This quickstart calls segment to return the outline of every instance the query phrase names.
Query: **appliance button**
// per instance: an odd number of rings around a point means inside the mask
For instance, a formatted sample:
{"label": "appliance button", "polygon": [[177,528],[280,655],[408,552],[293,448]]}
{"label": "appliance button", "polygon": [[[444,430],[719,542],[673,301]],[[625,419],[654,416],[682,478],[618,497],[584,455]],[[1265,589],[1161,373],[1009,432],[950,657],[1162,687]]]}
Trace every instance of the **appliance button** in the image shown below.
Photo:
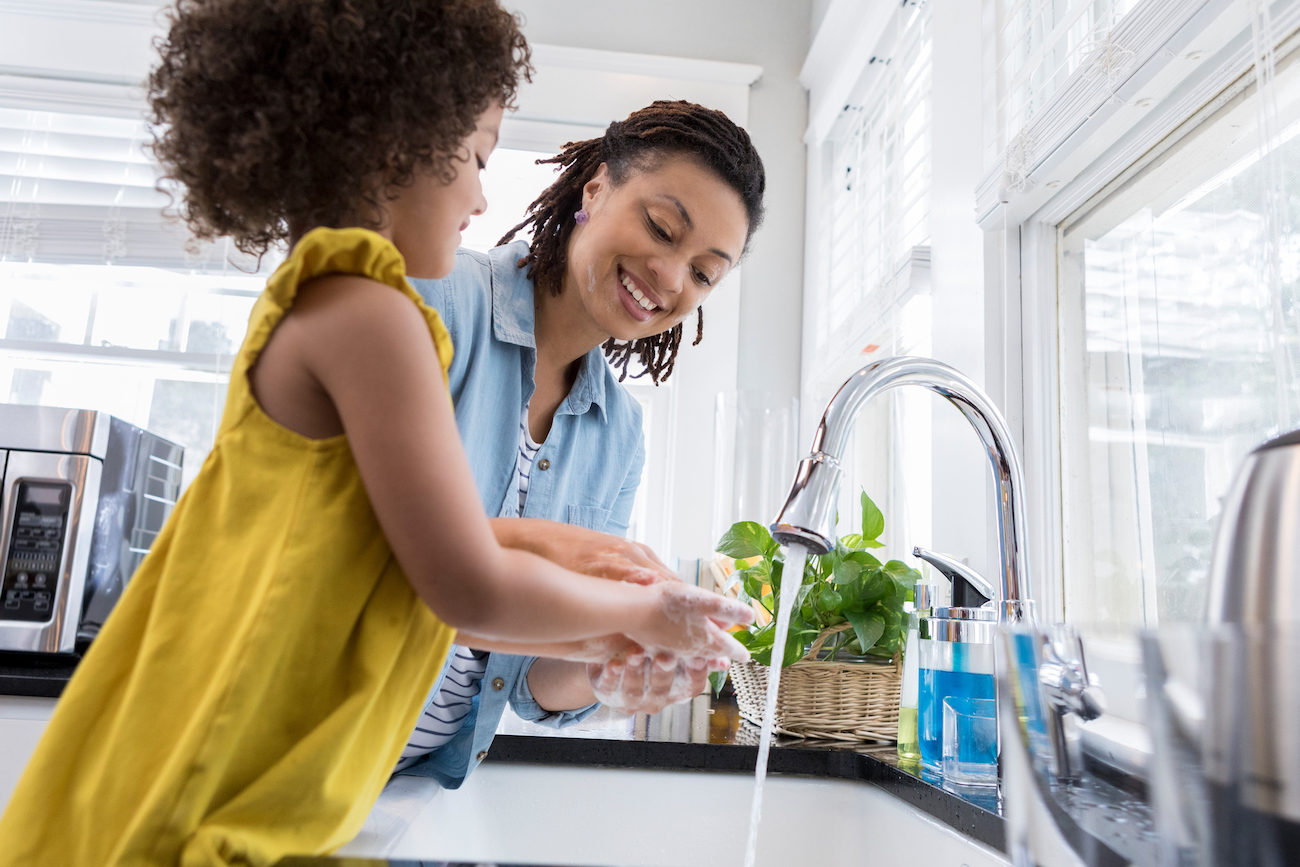
{"label": "appliance button", "polygon": [[48,576],[44,573],[37,573],[33,578],[33,586],[38,589],[45,588]]}
{"label": "appliance button", "polygon": [[51,527],[58,528],[62,526],[63,522],[62,516],[54,515],[56,516],[40,516],[39,521],[39,526],[47,528]]}
{"label": "appliance button", "polygon": [[42,602],[48,602],[50,599],[50,592],[35,592],[35,599],[38,605]]}
{"label": "appliance button", "polygon": [[12,596],[7,597],[5,601],[5,609],[16,609],[20,607],[20,601]]}
{"label": "appliance button", "polygon": [[37,601],[34,606],[34,610],[37,612],[47,612],[50,606],[48,601]]}
{"label": "appliance button", "polygon": [[42,520],[40,514],[28,513],[21,513],[18,518],[18,522],[20,526],[39,526]]}
{"label": "appliance button", "polygon": [[43,532],[46,539],[58,539],[60,535],[60,529],[47,529]]}
{"label": "appliance button", "polygon": [[36,594],[32,591],[20,591],[19,594],[20,598],[26,601],[34,599]]}
{"label": "appliance button", "polygon": [[19,572],[15,578],[17,587],[24,588],[27,586],[29,575],[25,572]]}
{"label": "appliance button", "polygon": [[41,540],[36,542],[36,545],[39,550],[49,551],[58,548],[57,542]]}

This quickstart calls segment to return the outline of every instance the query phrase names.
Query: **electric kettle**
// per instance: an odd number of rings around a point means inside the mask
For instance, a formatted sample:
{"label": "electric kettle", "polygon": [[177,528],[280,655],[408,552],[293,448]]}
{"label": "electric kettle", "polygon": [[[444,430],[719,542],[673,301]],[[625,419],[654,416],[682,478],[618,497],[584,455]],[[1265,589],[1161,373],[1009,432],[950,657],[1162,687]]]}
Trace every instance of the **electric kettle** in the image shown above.
{"label": "electric kettle", "polygon": [[1236,823],[1246,846],[1260,837],[1258,819],[1294,858],[1300,859],[1300,811],[1300,431],[1294,431],[1258,446],[1243,462],[1223,503],[1210,570],[1206,617],[1207,632],[1225,635],[1211,661],[1201,737],[1205,777],[1216,797],[1234,801],[1222,814],[1242,810]]}

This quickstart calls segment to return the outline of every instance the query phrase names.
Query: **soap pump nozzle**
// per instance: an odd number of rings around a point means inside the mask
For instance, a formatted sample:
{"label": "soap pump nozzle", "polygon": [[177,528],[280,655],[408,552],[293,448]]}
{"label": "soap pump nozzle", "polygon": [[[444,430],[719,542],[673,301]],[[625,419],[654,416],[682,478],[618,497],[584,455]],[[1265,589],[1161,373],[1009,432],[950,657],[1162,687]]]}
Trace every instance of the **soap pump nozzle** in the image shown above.
{"label": "soap pump nozzle", "polygon": [[913,548],[913,555],[931,564],[951,582],[952,588],[950,606],[957,608],[979,608],[992,601],[996,596],[996,591],[986,579],[968,566],[948,556],[927,550],[918,546]]}

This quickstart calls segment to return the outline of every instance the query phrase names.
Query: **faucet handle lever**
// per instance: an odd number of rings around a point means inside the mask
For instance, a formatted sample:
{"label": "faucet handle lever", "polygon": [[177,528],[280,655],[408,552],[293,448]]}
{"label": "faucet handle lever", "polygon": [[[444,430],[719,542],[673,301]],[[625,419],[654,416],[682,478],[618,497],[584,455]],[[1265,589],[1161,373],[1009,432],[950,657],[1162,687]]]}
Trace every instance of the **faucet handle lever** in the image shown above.
{"label": "faucet handle lever", "polygon": [[913,555],[931,564],[952,582],[952,603],[953,607],[978,608],[996,598],[997,594],[990,582],[970,567],[950,557],[917,546],[913,548]]}

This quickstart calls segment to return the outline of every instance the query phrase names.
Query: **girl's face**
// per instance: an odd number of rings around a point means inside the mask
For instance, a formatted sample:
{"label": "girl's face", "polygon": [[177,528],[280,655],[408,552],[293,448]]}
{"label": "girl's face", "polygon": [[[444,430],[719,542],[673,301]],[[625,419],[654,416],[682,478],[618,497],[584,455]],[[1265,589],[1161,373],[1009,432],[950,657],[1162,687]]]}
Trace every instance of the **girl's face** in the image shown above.
{"label": "girl's face", "polygon": [[622,185],[614,186],[604,164],[583,188],[583,206],[589,215],[588,223],[574,227],[568,248],[564,292],[575,291],[588,315],[603,334],[625,341],[651,336],[668,330],[689,316],[737,263],[743,251],[749,227],[741,196],[711,171],[688,157],[671,157],[653,169],[632,172]]}
{"label": "girl's face", "polygon": [[450,165],[456,176],[449,184],[432,172],[419,173],[411,185],[400,189],[397,198],[387,203],[393,241],[405,258],[408,276],[422,278],[439,278],[447,276],[454,266],[456,248],[460,246],[461,234],[473,216],[483,213],[488,205],[482,191],[480,175],[496,145],[503,114],[502,105],[494,104],[479,117],[476,128],[462,143],[460,151],[452,158]]}

